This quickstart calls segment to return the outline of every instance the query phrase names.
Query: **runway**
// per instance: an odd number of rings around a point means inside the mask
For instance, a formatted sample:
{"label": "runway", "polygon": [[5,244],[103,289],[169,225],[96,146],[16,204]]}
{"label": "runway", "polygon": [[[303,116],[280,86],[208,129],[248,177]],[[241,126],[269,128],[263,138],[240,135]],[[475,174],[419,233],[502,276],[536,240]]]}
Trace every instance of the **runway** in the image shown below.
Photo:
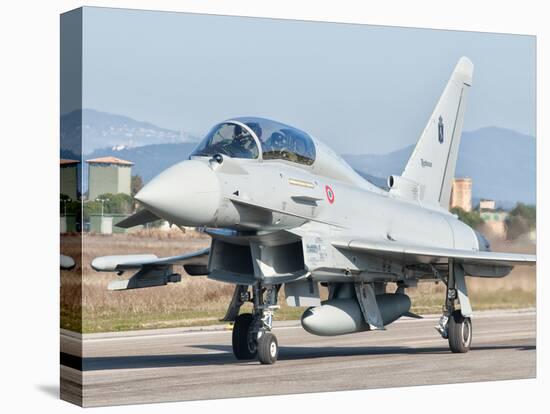
{"label": "runway", "polygon": [[[231,352],[231,331],[219,327],[201,331],[179,328],[149,331],[82,335],[61,331],[61,366],[62,397],[87,406],[95,406],[299,393],[497,380],[534,378],[536,374],[536,319],[534,311],[490,311],[476,313],[473,319],[473,347],[468,354],[451,354],[447,343],[435,331],[436,315],[422,319],[402,319],[387,327],[385,331],[366,332],[336,337],[318,337],[305,332],[297,322],[277,322],[274,329],[280,346],[279,360],[272,366],[260,365],[257,361],[238,362]],[[82,395],[79,386],[83,383],[84,387]]]}

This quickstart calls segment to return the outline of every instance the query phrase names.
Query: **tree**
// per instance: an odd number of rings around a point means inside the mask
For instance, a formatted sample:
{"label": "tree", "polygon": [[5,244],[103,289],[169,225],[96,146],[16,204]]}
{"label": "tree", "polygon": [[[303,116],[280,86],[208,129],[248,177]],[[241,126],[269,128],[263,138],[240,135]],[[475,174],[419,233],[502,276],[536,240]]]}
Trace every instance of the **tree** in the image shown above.
{"label": "tree", "polygon": [[134,196],[143,186],[143,181],[141,176],[139,175],[132,175],[131,180],[131,195]]}
{"label": "tree", "polygon": [[60,211],[61,215],[78,215],[80,211],[80,205],[81,205],[79,200],[73,200],[68,196],[64,194],[60,194]]}
{"label": "tree", "polygon": [[525,218],[531,230],[535,229],[536,225],[536,207],[533,205],[529,205],[519,202],[518,202],[513,210],[510,210],[509,217],[513,217],[520,216]]}
{"label": "tree", "polygon": [[90,215],[100,214],[101,212],[101,202],[95,201],[96,200],[92,200],[85,202],[83,205],[83,217],[86,222],[90,219]]}
{"label": "tree", "polygon": [[483,223],[483,221],[478,211],[474,210],[470,212],[466,212],[466,211],[459,207],[453,207],[450,211],[454,214],[458,216],[459,220],[460,220],[472,228],[475,229],[479,228]]}
{"label": "tree", "polygon": [[[126,194],[120,193],[116,194],[106,193],[98,196],[96,200],[91,200],[84,204],[84,215],[85,219],[89,219],[90,215],[101,214],[102,210],[105,215],[110,214],[129,214],[132,212],[133,200],[131,196]],[[104,200],[102,209],[102,202],[97,200]]]}
{"label": "tree", "polygon": [[104,213],[115,214],[127,214],[131,213],[132,209],[132,203],[133,201],[131,196],[126,194],[120,193],[114,194],[109,193],[98,196],[98,200],[104,199],[105,200],[109,200],[104,202]]}
{"label": "tree", "polygon": [[530,232],[536,228],[536,207],[532,205],[527,205],[523,203],[519,202],[514,209],[512,209],[506,219],[507,233],[507,238],[510,240],[516,239],[523,234]]}

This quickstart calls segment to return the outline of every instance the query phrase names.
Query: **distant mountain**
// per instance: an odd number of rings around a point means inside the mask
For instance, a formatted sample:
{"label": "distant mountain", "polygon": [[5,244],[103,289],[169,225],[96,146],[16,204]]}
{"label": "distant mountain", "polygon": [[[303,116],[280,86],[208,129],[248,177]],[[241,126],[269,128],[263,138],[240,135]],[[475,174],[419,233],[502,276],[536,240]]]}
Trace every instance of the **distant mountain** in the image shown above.
{"label": "distant mountain", "polygon": [[365,179],[370,182],[376,186],[385,190],[389,190],[388,184],[387,181],[387,177],[385,178],[377,177],[369,174],[361,170],[357,169],[355,169],[356,172]]}
{"label": "distant mountain", "polygon": [[359,172],[367,174],[373,177],[377,177],[381,179],[385,179],[390,175],[400,175],[404,167],[414,148],[414,144],[386,154],[343,154],[341,155],[353,168]]}
{"label": "distant mountain", "polygon": [[[455,176],[472,178],[473,184],[472,190],[474,201],[484,198],[496,199],[504,208],[512,206],[518,201],[534,204],[536,199],[536,142],[534,137],[522,134],[512,130],[494,127],[488,127],[472,131],[463,132]],[[400,175],[415,146],[414,145],[383,155],[364,154],[344,154],[343,158],[355,169],[364,174],[385,179],[391,174]]]}
{"label": "distant mountain", "polygon": [[[162,128],[147,122],[137,121],[129,117],[97,111],[92,109],[84,109],[80,111],[75,111],[62,115],[60,128],[62,153],[67,155],[80,153],[80,145],[84,145],[81,152],[85,154],[101,148],[115,148],[122,149],[128,147],[136,147],[153,144],[175,143],[182,142],[196,142],[198,138],[186,133]],[[82,131],[82,144],[80,143],[81,129]]]}

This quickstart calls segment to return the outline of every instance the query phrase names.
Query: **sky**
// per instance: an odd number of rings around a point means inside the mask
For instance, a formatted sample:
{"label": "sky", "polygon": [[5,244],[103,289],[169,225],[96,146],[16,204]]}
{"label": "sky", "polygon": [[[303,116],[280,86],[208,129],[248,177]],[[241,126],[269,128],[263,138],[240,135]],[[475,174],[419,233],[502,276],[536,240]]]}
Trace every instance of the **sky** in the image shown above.
{"label": "sky", "polygon": [[236,116],[262,116],[296,126],[328,144],[339,153],[383,153],[399,149],[416,142],[459,58],[467,55],[475,65],[473,84],[467,102],[464,130],[472,130],[488,126],[508,128],[529,135],[535,135],[536,61],[536,40],[533,36],[299,21],[100,8],[85,8],[83,22],[83,107],[128,116],[140,121],[147,121],[161,127],[184,131],[202,137],[216,123]]}

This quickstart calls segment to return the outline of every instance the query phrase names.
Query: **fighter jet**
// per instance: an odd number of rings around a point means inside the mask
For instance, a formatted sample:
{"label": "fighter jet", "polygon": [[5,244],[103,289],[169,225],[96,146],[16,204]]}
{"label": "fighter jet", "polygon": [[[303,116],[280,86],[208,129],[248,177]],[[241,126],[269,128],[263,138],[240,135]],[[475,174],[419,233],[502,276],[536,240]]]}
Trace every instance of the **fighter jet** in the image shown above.
{"label": "fighter jet", "polygon": [[[232,346],[235,357],[240,360],[257,359],[265,365],[277,361],[279,345],[272,331],[273,314],[278,308],[279,291],[282,287],[288,306],[307,307],[301,318],[302,327],[311,334],[327,336],[382,329],[402,316],[416,316],[410,312],[411,302],[405,291],[420,281],[443,282],[446,286],[442,315],[436,328],[454,353],[468,352],[472,339],[472,311],[464,276],[499,278],[508,275],[515,265],[534,265],[535,255],[492,252],[487,239],[448,211],[468,92],[472,84],[473,63],[464,56],[458,62],[401,175],[388,177],[388,189],[381,189],[363,178],[327,146],[304,131],[282,123],[262,118],[244,117],[227,120],[214,126],[188,159],[172,166],[150,181],[134,198],[145,208],[120,223],[120,227],[131,227],[161,218],[179,226],[201,227],[211,238],[211,247],[189,254],[160,258],[151,254],[97,257],[91,265],[97,271],[122,273],[131,270],[138,270],[131,278],[112,281],[108,289],[121,290],[158,286],[181,281],[181,275],[174,272],[174,266],[182,265],[189,276],[205,275],[209,278],[236,285],[233,296],[223,321],[233,321]],[[246,302],[252,302],[253,312],[243,314],[239,308]],[[319,284],[328,289],[328,299],[321,302]]]}

